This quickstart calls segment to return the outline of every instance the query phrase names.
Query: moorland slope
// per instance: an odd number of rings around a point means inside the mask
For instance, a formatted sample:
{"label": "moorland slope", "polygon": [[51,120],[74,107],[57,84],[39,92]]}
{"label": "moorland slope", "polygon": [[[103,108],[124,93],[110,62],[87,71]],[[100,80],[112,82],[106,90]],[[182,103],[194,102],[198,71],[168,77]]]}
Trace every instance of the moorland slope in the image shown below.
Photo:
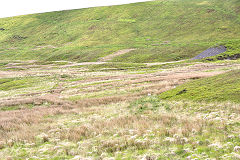
{"label": "moorland slope", "polygon": [[171,0],[167,1],[159,0],[148,2],[122,5],[118,6],[114,6],[72,10],[54,12],[13,17],[0,19],[0,59],[17,60],[66,60],[82,62],[91,61],[97,61],[103,57],[111,54],[123,49],[138,49],[116,57],[110,61],[125,62],[150,62],[179,60],[193,57],[200,53],[206,49],[217,44],[235,44],[235,42],[240,36],[240,1],[238,0]]}

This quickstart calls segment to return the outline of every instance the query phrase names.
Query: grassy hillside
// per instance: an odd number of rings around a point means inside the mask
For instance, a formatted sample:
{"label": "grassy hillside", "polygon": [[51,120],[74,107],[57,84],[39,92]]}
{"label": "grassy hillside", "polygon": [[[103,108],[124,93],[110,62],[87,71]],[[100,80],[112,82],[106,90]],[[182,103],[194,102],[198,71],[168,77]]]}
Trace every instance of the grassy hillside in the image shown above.
{"label": "grassy hillside", "polygon": [[236,70],[227,73],[212,77],[193,81],[190,82],[182,85],[174,89],[161,94],[160,93],[160,98],[163,99],[176,100],[180,100],[184,99],[198,101],[230,101],[239,103],[240,101],[240,70]]}
{"label": "grassy hillside", "polygon": [[219,54],[215,56],[205,58],[205,60],[211,61],[214,60],[232,59],[236,59],[240,58],[240,40],[235,40],[231,41],[223,42],[220,44],[219,45],[225,46],[227,49],[227,51],[223,53]]}
{"label": "grassy hillside", "polygon": [[240,0],[234,0],[170,0],[164,1],[160,0],[156,1],[117,6],[103,7],[75,10],[29,15],[0,19],[0,55],[1,59],[25,59],[48,60],[96,61],[101,57],[105,56],[121,49],[132,48],[137,48],[139,49],[118,57],[112,61],[131,62],[144,62],[167,61],[178,60],[186,58],[190,58],[207,48],[223,41],[234,40],[240,38]]}

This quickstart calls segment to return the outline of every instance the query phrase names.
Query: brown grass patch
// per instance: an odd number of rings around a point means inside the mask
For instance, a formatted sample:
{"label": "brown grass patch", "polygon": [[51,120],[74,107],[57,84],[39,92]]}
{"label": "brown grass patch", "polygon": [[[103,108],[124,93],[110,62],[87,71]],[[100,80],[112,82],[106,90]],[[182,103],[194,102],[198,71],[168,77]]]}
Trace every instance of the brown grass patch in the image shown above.
{"label": "brown grass patch", "polygon": [[10,111],[0,112],[0,141],[4,141],[6,142],[9,140],[19,141],[24,140],[33,140],[36,135],[42,130],[45,128],[46,130],[46,125],[52,121],[51,119],[45,118],[44,117],[52,116],[57,115],[68,113],[72,113],[72,111],[70,110],[66,110],[62,108],[53,108],[41,107],[37,108],[33,109],[28,109],[16,111]]}

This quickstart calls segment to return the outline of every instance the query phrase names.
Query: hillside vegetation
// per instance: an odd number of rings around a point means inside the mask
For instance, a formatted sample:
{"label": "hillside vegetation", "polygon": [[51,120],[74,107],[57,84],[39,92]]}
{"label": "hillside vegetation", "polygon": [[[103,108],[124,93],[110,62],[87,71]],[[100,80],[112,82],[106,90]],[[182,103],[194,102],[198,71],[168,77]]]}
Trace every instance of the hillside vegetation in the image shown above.
{"label": "hillside vegetation", "polygon": [[240,0],[178,0],[160,1],[155,1],[117,6],[103,7],[65,11],[28,15],[0,19],[0,55],[1,59],[17,59],[22,60],[31,59],[40,60],[67,60],[83,62],[84,61],[98,61],[98,59],[122,49],[136,48],[138,49],[117,57],[111,61],[126,62],[145,62],[168,61],[184,59],[193,57],[207,48],[223,42],[227,45],[228,41],[233,42],[240,38]]}
{"label": "hillside vegetation", "polygon": [[160,94],[160,98],[162,99],[177,100],[181,100],[186,99],[184,100],[205,101],[210,101],[214,102],[229,101],[240,103],[240,70],[235,70],[230,72],[216,76],[208,78],[192,81],[188,83],[183,84],[172,90]]}

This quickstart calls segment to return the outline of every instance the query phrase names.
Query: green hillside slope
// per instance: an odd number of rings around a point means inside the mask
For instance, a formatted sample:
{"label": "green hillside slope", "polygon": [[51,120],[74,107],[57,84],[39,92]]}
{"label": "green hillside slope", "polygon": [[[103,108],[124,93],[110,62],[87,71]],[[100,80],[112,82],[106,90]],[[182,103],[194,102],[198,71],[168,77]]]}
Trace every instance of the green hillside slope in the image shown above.
{"label": "green hillside slope", "polygon": [[198,80],[192,81],[188,83],[181,85],[174,89],[160,94],[160,98],[162,99],[179,100],[185,99],[197,101],[215,101],[219,102],[224,101],[230,101],[238,103],[240,102],[240,70],[235,70],[237,71],[232,71],[227,73],[212,77]]}
{"label": "green hillside slope", "polygon": [[121,49],[138,48],[138,49],[114,58],[113,61],[130,62],[149,62],[178,60],[192,57],[204,50],[219,43],[240,39],[240,0],[161,0],[155,1],[117,6],[103,7],[75,10],[46,13],[6,18],[0,19],[0,59],[25,59],[48,60],[58,60],[89,61],[96,61],[100,58],[113,53]]}

